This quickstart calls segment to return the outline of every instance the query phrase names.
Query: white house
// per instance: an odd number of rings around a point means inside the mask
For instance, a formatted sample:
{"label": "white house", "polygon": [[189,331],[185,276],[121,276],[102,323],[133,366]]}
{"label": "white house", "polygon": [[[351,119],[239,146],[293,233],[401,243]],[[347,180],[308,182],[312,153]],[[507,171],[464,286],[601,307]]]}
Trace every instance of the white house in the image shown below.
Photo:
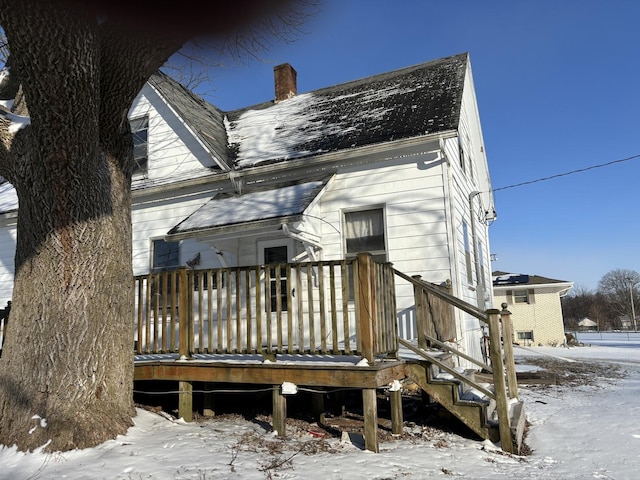
{"label": "white house", "polygon": [[[133,183],[133,273],[138,275],[187,265],[192,268],[211,268],[346,258],[367,250],[378,260],[392,262],[395,269],[437,284],[450,282],[453,294],[483,309],[494,307],[490,268],[488,226],[495,217],[493,199],[469,56],[465,53],[306,93],[297,93],[296,72],[288,63],[274,68],[276,99],[235,111],[223,112],[161,73],[152,77],[135,100],[130,111],[137,165]],[[0,304],[11,298],[17,202],[12,186],[0,184]],[[455,341],[461,350],[481,359],[481,329],[476,318],[457,312]],[[396,286],[400,335],[415,338],[412,287],[399,282]]]}
{"label": "white house", "polygon": [[573,286],[573,282],[563,281],[535,275],[514,274],[503,272],[493,272],[493,286],[496,304],[506,303],[512,319],[514,335],[514,341],[519,344],[529,346],[556,346],[565,344],[564,323],[561,302],[561,298],[566,295]]}

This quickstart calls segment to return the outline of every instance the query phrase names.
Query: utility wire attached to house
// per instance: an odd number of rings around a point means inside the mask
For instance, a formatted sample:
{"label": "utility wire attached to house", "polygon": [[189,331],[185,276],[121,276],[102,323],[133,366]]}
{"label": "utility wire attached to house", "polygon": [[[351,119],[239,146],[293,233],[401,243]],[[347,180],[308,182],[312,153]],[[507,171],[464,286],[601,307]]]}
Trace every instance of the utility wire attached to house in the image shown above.
{"label": "utility wire attached to house", "polygon": [[573,175],[571,174],[579,173],[598,168],[606,167],[611,165],[628,161],[638,158],[640,158],[640,154],[638,154],[622,159],[616,160],[601,164],[591,166],[567,172],[533,180],[498,188],[492,189],[493,192],[522,186],[540,182],[564,176]]}

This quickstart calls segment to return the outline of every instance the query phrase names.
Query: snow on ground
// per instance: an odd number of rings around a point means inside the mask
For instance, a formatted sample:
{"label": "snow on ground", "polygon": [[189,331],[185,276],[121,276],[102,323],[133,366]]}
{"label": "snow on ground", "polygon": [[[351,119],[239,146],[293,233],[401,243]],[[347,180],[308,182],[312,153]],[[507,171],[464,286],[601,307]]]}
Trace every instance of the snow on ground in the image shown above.
{"label": "snow on ground", "polygon": [[591,346],[567,348],[557,347],[515,348],[520,369],[554,367],[561,377],[559,385],[540,385],[520,386],[530,426],[526,443],[533,450],[529,456],[507,455],[491,444],[429,427],[406,425],[407,439],[381,442],[378,455],[364,450],[357,439],[319,438],[306,431],[292,429],[287,440],[275,438],[264,423],[249,421],[238,415],[226,415],[200,423],[187,424],[141,409],[127,434],[92,449],[53,454],[17,452],[15,448],[0,447],[0,479],[113,479],[132,480],[155,479],[286,479],[309,478],[338,479],[409,479],[461,477],[471,479],[636,479],[640,470],[640,424],[636,420],[640,413],[640,341],[625,341],[625,347],[600,346],[599,339],[578,338]]}

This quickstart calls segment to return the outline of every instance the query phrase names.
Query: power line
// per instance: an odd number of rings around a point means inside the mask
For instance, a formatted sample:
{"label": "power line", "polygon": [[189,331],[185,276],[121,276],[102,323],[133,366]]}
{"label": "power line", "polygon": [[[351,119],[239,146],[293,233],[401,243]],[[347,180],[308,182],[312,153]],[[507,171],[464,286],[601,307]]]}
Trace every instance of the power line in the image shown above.
{"label": "power line", "polygon": [[575,170],[546,177],[541,178],[534,180],[523,182],[498,188],[492,189],[493,192],[522,186],[540,182],[556,178],[570,175],[583,172],[590,170],[604,167],[623,162],[629,161],[640,157],[640,153],[632,156],[625,158],[583,168]]}

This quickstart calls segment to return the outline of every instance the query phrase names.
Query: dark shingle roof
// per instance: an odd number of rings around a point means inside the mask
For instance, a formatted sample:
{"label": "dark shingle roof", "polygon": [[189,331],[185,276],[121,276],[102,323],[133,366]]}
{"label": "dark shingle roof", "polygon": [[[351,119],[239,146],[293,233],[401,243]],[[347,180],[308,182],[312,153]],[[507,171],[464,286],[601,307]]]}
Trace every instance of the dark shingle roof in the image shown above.
{"label": "dark shingle roof", "polygon": [[188,90],[164,74],[155,74],[149,81],[182,117],[222,163],[238,169],[330,152],[455,130],[458,126],[468,53],[453,56],[298,95],[278,103],[272,101],[225,113]]}
{"label": "dark shingle roof", "polygon": [[499,271],[492,272],[494,286],[517,285],[542,285],[558,283],[571,283],[564,280],[553,279],[536,275],[530,275],[516,274]]}
{"label": "dark shingle roof", "polygon": [[[227,113],[230,122],[228,126],[234,163],[239,167],[251,166],[260,163],[269,163],[315,154],[335,151],[454,130],[458,128],[468,53],[458,55],[302,94],[279,103],[271,102]],[[269,137],[270,145],[253,155],[245,153],[252,148],[242,143]]]}
{"label": "dark shingle roof", "polygon": [[228,145],[224,122],[224,116],[223,112],[183,86],[164,73],[157,71],[147,82],[155,88],[180,116],[191,129],[198,135],[200,139],[213,154],[216,160],[224,166],[228,166]]}

